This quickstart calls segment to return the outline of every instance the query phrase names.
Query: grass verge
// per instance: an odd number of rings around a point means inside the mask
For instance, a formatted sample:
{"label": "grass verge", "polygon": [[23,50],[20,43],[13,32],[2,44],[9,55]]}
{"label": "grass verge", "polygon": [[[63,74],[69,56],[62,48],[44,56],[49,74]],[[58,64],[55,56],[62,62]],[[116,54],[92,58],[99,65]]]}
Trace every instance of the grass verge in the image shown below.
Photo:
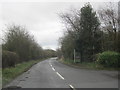
{"label": "grass verge", "polygon": [[0,67],[0,90],[1,90],[2,86],[2,69]]}
{"label": "grass verge", "polygon": [[26,62],[25,62],[18,64],[14,67],[6,68],[2,70],[2,85],[3,87],[8,83],[18,76],[19,75],[26,71],[30,68],[35,64],[43,60],[43,59],[39,60],[34,60]]}
{"label": "grass verge", "polygon": [[64,64],[78,68],[84,69],[88,69],[101,70],[106,70],[115,71],[119,71],[120,69],[120,68],[104,67],[101,65],[99,65],[93,62],[88,62],[78,63],[74,63],[74,61],[72,60],[64,60],[60,59],[59,61]]}

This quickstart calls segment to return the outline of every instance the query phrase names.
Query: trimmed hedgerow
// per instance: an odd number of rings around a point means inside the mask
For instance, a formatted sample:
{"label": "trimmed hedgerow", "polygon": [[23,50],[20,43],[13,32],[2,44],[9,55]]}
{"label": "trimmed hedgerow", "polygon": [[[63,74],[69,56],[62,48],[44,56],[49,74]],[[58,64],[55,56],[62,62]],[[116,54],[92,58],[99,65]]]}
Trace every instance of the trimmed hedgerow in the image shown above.
{"label": "trimmed hedgerow", "polygon": [[97,56],[97,62],[96,60],[97,63],[102,65],[106,67],[120,67],[120,62],[119,64],[120,60],[120,53],[115,52],[111,51],[104,51],[106,52],[99,53]]}

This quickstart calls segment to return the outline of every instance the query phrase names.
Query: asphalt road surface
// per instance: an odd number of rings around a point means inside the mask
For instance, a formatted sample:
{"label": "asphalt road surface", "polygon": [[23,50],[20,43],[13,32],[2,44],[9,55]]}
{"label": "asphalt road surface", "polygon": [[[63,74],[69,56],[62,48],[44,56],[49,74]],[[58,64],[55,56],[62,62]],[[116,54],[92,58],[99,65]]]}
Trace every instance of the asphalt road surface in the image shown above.
{"label": "asphalt road surface", "polygon": [[30,69],[26,72],[19,76],[5,87],[14,86],[19,86],[23,88],[118,88],[118,72],[116,71],[109,71],[101,70],[99,71],[95,70],[91,70],[76,68],[68,66],[59,62],[54,58],[51,58],[38,63],[35,65]]}

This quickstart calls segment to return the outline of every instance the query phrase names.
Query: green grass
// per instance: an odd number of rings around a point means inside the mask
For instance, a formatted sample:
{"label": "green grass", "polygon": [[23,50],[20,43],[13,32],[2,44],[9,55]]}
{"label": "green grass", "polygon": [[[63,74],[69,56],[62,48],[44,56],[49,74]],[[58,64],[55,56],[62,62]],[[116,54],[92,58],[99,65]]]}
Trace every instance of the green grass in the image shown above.
{"label": "green grass", "polygon": [[2,69],[0,67],[0,90],[1,90],[2,86]]}
{"label": "green grass", "polygon": [[69,59],[64,60],[60,59],[62,60],[58,60],[61,62],[68,65],[79,68],[88,69],[102,70],[120,70],[120,68],[116,68],[108,67],[104,67],[101,65],[99,65],[94,62],[84,62],[80,63],[78,60],[77,63],[74,63],[74,61]]}
{"label": "green grass", "polygon": [[40,61],[42,60],[31,60],[33,61],[25,62],[21,63],[16,65],[15,67],[7,68],[3,69],[2,72],[2,85],[4,86],[16,77],[26,71],[33,65],[39,62]]}

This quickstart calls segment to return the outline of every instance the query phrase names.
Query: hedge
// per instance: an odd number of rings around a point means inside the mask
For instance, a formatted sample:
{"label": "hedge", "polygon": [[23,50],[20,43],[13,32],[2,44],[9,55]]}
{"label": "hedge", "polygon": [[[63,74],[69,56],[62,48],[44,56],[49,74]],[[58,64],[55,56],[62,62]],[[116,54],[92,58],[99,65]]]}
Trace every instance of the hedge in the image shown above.
{"label": "hedge", "polygon": [[2,66],[3,68],[10,67],[14,67],[17,62],[18,64],[19,58],[19,57],[16,53],[8,51],[2,51]]}
{"label": "hedge", "polygon": [[120,53],[119,53],[112,51],[104,51],[106,52],[99,53],[97,56],[97,62],[96,60],[97,63],[102,65],[106,67],[120,67]]}

